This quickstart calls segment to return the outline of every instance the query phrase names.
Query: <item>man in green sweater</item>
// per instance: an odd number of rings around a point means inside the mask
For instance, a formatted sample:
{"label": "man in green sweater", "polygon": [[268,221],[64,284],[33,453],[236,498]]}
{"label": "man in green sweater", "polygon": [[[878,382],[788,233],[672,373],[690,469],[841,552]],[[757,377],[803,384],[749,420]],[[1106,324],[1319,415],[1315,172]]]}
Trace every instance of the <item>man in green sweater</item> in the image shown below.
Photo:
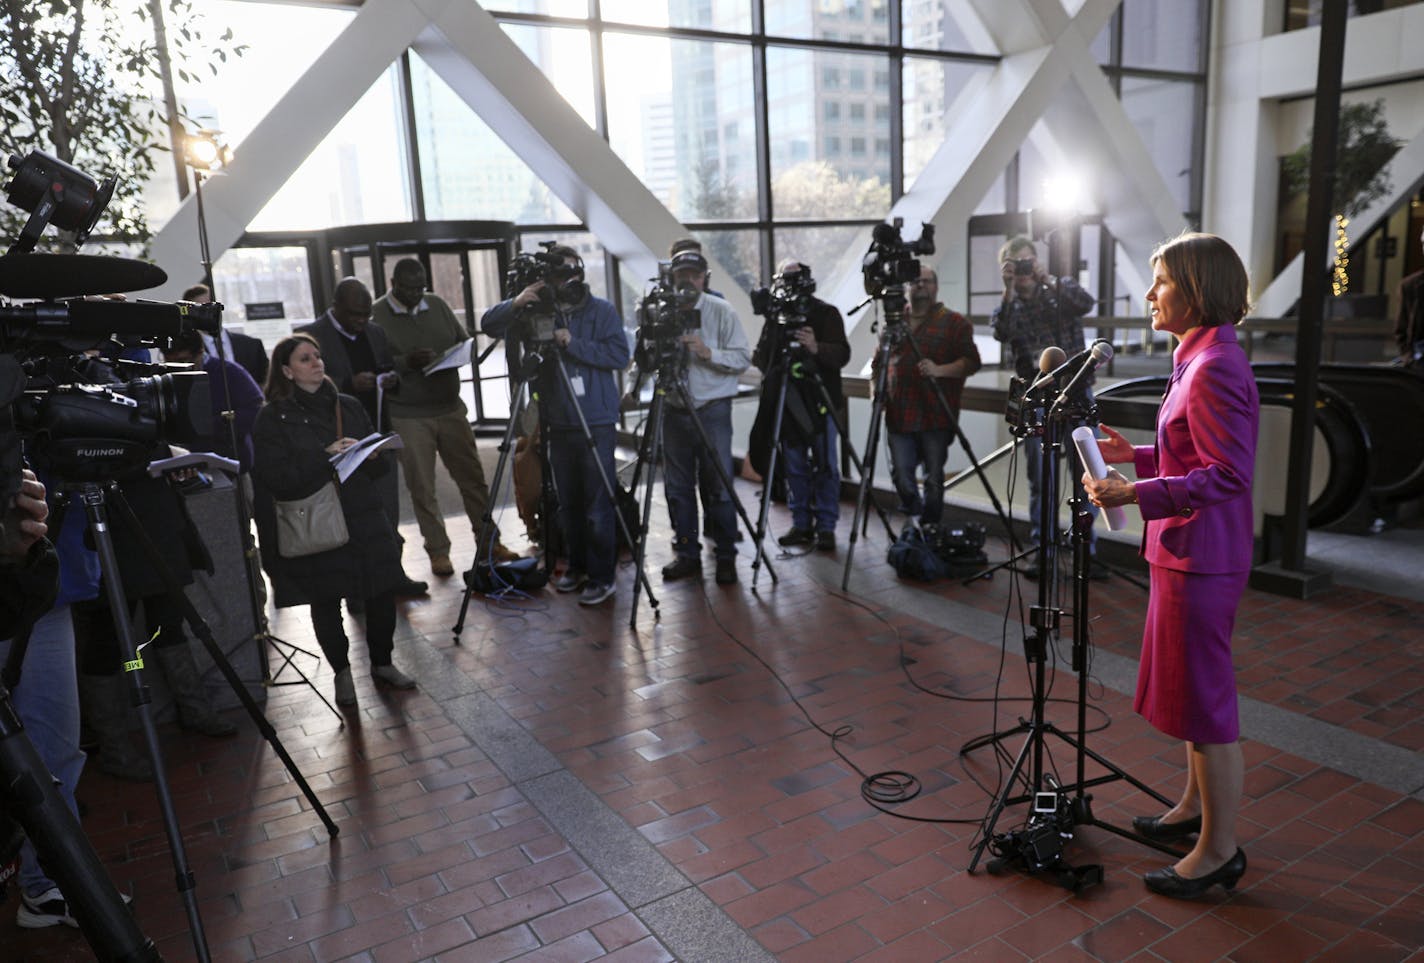
{"label": "man in green sweater", "polygon": [[[389,292],[373,304],[372,321],[385,331],[400,380],[400,390],[388,398],[392,427],[405,444],[399,454],[416,517],[434,574],[447,577],[455,572],[449,556],[451,544],[435,494],[435,461],[437,454],[458,487],[473,531],[478,539],[489,504],[489,492],[465,406],[461,398],[458,368],[448,368],[427,376],[422,369],[468,335],[445,300],[426,292],[427,275],[419,259],[405,258],[394,264]],[[479,560],[506,561],[516,556],[498,541],[497,532],[492,545],[477,545]]]}

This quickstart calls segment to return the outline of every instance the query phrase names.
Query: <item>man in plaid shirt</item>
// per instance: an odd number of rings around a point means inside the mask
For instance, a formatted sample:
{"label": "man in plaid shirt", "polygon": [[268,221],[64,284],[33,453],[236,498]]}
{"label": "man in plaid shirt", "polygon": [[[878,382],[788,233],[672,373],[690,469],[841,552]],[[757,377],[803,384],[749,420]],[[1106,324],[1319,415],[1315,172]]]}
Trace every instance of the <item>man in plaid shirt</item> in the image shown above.
{"label": "man in plaid shirt", "polygon": [[[972,323],[938,301],[938,276],[929,266],[922,266],[919,280],[907,286],[909,305],[906,335],[890,353],[885,388],[884,407],[893,481],[904,511],[927,524],[938,524],[942,518],[944,469],[958,419],[964,380],[980,368],[981,360],[973,338]],[[916,485],[916,471],[924,466],[923,497]],[[947,412],[934,390],[937,384],[953,413]],[[908,340],[912,338],[919,350],[918,356]],[[879,353],[875,370],[878,382]]]}
{"label": "man in plaid shirt", "polygon": [[[1028,236],[1019,235],[1008,240],[1000,249],[1001,274],[1005,288],[1003,300],[991,314],[991,328],[994,338],[1008,346],[1018,377],[1029,378],[1036,376],[1040,357],[1045,348],[1056,345],[1070,357],[1085,349],[1082,318],[1095,305],[1095,299],[1072,278],[1051,276],[1037,258],[1035,244]],[[1037,544],[1039,537],[1041,443],[1037,437],[1031,436],[1022,442],[1029,484],[1030,539]],[[1096,549],[1096,529],[1090,529],[1090,551]],[[1095,565],[1091,573],[1095,578],[1105,576]]]}

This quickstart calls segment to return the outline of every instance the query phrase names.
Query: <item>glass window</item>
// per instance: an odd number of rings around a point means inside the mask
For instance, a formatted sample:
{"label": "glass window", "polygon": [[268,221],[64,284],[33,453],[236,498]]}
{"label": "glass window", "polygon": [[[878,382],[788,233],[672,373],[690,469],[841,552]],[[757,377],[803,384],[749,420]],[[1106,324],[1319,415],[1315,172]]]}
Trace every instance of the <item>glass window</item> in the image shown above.
{"label": "glass window", "polygon": [[832,39],[833,34],[855,42],[878,44],[888,43],[889,37],[886,16],[875,16],[875,3],[868,3],[863,0],[764,0],[765,29],[768,35],[799,38]]}
{"label": "glass window", "polygon": [[902,0],[902,43],[909,48],[989,54],[998,54],[997,49],[973,9],[973,5],[956,0]]}
{"label": "glass window", "polygon": [[1202,15],[1201,0],[1125,0],[1121,12],[1123,24],[1122,66],[1195,72],[1202,70]]}
{"label": "glass window", "polygon": [[865,89],[866,81],[865,71],[861,69],[853,69],[849,71],[848,80],[848,86],[850,90],[857,91],[862,91]]}
{"label": "glass window", "polygon": [[1112,41],[1114,29],[1118,14],[1114,14],[1104,25],[1090,47],[1091,52],[1098,64],[1112,64]]}
{"label": "glass window", "polygon": [[437,220],[506,220],[521,223],[578,223],[578,219],[480,117],[412,51],[411,60],[414,118],[420,158],[422,184],[427,217]]}
{"label": "glass window", "polygon": [[866,114],[865,103],[853,103],[849,105],[849,116],[851,121],[857,123],[864,123]]}
{"label": "glass window", "polygon": [[759,232],[751,230],[704,230],[693,233],[703,243],[705,252],[716,259],[732,276],[728,278],[721,278],[714,275],[709,277],[708,285],[711,290],[724,292],[733,287],[738,287],[747,292],[761,284],[761,242]]}
{"label": "glass window", "polygon": [[1124,110],[1139,132],[1161,175],[1167,184],[1179,210],[1187,212],[1196,210],[1200,203],[1193,196],[1191,175],[1194,161],[1193,140],[1194,119],[1197,111],[1198,84],[1188,82],[1179,82],[1123,77],[1121,97]]}
{"label": "glass window", "polygon": [[[814,278],[825,280],[833,274],[840,259],[848,254],[851,247],[858,244],[861,235],[865,233],[865,244],[869,242],[867,227],[851,226],[803,227],[774,229],[773,237],[775,263],[787,258],[794,258],[810,267]],[[856,249],[857,259],[864,251],[864,246]]]}
{"label": "glass window", "polygon": [[569,102],[591,128],[595,126],[592,56],[588,31],[580,28],[546,27],[502,22],[501,27],[545,74],[559,93]]}
{"label": "glass window", "polygon": [[[312,153],[247,227],[253,231],[306,230],[353,224],[407,221],[413,216],[407,188],[409,180],[404,143],[395,133],[402,130],[396,98],[400,79],[395,66],[390,67]],[[387,131],[387,136],[372,137],[372,131]]]}
{"label": "glass window", "polygon": [[828,100],[823,103],[823,107],[824,119],[829,122],[839,120],[841,115],[841,102],[834,100]]}
{"label": "glass window", "polygon": [[[870,55],[770,47],[767,52],[767,94],[771,146],[772,200],[778,218],[880,218],[890,204],[888,157],[851,168],[823,155],[824,136],[818,128],[827,102],[837,99],[837,93],[824,87],[809,89],[803,78],[824,78],[826,70],[874,69],[870,65],[881,58]],[[847,96],[842,102],[855,103]],[[860,138],[862,154],[865,138]]]}
{"label": "glass window", "polygon": [[571,18],[586,18],[588,14],[588,0],[487,0],[483,5],[492,12],[506,12],[529,13]]}
{"label": "glass window", "polygon": [[825,152],[828,157],[839,157],[841,150],[841,138],[837,136],[830,136],[826,138],[825,148]]}
{"label": "glass window", "polygon": [[903,99],[904,189],[908,190],[944,140],[947,130],[947,118],[953,115],[951,108],[975,74],[988,72],[993,68],[988,65],[906,56],[902,76]]}
{"label": "glass window", "polygon": [[[213,264],[215,298],[223,303],[223,321],[225,326],[237,323],[241,332],[260,338],[269,350],[296,325],[308,322],[315,318],[306,247],[254,247],[229,249]],[[246,317],[246,304],[273,301],[283,303],[285,318],[266,321],[249,321]]]}
{"label": "glass window", "polygon": [[[751,30],[750,0],[701,0],[695,3],[684,0],[670,0],[666,4],[641,0],[601,0],[600,9],[603,21],[659,27],[677,27],[707,29],[735,33],[747,33]],[[492,0],[486,6],[493,6],[496,0]]]}
{"label": "glass window", "polygon": [[751,48],[744,45],[611,33],[604,37],[610,145],[657,198],[682,220],[723,220],[755,217],[757,202],[756,163]]}
{"label": "glass window", "polygon": [[864,156],[866,151],[866,139],[863,137],[852,137],[850,140],[850,147],[851,155],[858,158]]}

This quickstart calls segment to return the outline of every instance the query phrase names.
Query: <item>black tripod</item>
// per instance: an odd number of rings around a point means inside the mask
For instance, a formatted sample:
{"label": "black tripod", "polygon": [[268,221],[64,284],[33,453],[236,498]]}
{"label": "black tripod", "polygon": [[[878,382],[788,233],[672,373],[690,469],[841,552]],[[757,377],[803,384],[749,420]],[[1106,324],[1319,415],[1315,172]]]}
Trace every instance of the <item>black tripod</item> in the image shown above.
{"label": "black tripod", "polygon": [[[114,480],[80,482],[59,490],[82,501],[99,560],[122,662],[129,685],[131,704],[137,709],[154,772],[155,787],[175,868],[175,878],[188,915],[195,950],[200,960],[210,959],[194,895],[195,879],[188,868],[180,830],[167,784],[161,749],[151,715],[149,690],[142,676],[143,660],[135,645],[126,600],[113,544],[106,503],[117,507],[129,535],[135,538],[161,579],[172,602],[182,611],[185,622],[202,644],[259,730],[313,807],[331,837],[340,831],[325,809],[217,644],[210,629],[191,603]],[[56,526],[62,525],[62,512],[56,514]]]}
{"label": "black tripod", "polygon": [[[758,568],[765,558],[761,528],[753,525],[736,493],[733,480],[703,425],[687,386],[687,346],[680,343],[668,344],[649,342],[642,353],[656,358],[653,396],[640,445],[631,488],[636,491],[646,467],[646,486],[641,504],[640,537],[634,549],[640,569],[645,558],[657,468],[664,458],[664,434],[666,406],[670,395],[688,415],[696,431],[704,459],[713,465],[735,513],[754,540],[753,592]],[[778,580],[767,559],[767,569],[774,583]],[[637,598],[635,593],[633,605],[636,614]],[[641,387],[635,384],[634,397]]]}
{"label": "black tripod", "polygon": [[[900,290],[892,290],[879,297],[884,306],[884,327],[877,350],[875,386],[873,390],[872,409],[865,451],[865,467],[861,472],[861,482],[842,581],[842,591],[847,590],[854,549],[873,483],[874,465],[879,448],[880,430],[885,404],[887,379],[892,355],[902,340],[909,345],[917,364],[926,359],[904,320],[905,297]],[[930,378],[930,386],[956,438],[969,460],[972,469],[980,478],[995,510],[1003,523],[1011,544],[1017,552],[1018,543],[1009,518],[975,455],[954,411],[937,379]],[[881,512],[889,541],[893,543],[896,536],[885,515]],[[877,299],[872,297],[854,310]]]}
{"label": "black tripod", "polygon": [[[800,319],[779,323],[777,336],[779,340],[772,359],[767,368],[768,376],[776,375],[776,395],[771,436],[756,535],[759,545],[765,536],[769,521],[771,498],[779,460],[783,454],[782,437],[788,391],[793,377],[803,377],[815,388],[819,406],[830,416],[846,453],[864,484],[866,468],[849,439],[846,425],[820,375],[814,358],[805,358],[805,350],[793,336],[794,329],[803,325]],[[877,503],[876,508],[891,540],[894,534],[888,518]],[[835,457],[831,447],[827,445],[826,460]],[[856,534],[853,524],[851,535],[852,553]],[[811,425],[812,432],[820,431],[822,425]],[[829,470],[830,465],[822,465],[819,470]],[[820,416],[820,411],[812,411],[812,417]],[[769,317],[767,325],[774,323]],[[756,574],[754,565],[754,587]]]}
{"label": "black tripod", "polygon": [[[29,636],[28,628],[14,637],[0,685],[0,830],[5,829],[3,816],[10,816],[20,825],[42,862],[46,873],[56,881],[78,926],[99,960],[133,962],[162,960],[152,941],[145,937],[90,844],[80,824],[57,790],[54,781],[26,734],[11,701],[8,687],[17,684]],[[12,852],[0,834],[0,865]]]}
{"label": "black tripod", "polygon": [[[1038,551],[1038,599],[1029,611],[1033,634],[1025,639],[1025,656],[1033,670],[1030,717],[1008,730],[974,738],[960,747],[961,756],[1020,734],[1027,736],[986,815],[969,869],[972,874],[987,847],[995,846],[999,866],[1022,863],[1028,868],[1053,870],[1065,885],[1075,890],[1102,877],[1100,868],[1073,869],[1061,860],[1061,847],[1074,825],[1093,825],[1175,855],[1176,850],[1094,817],[1088,788],[1122,779],[1170,807],[1171,801],[1086,746],[1088,622],[1088,535],[1093,519],[1080,492],[1071,499],[1074,594],[1072,669],[1078,673],[1076,738],[1045,719],[1047,656],[1059,629],[1063,611],[1054,604],[1057,545],[1052,538],[1044,539]],[[1039,523],[1043,532],[1055,531],[1057,522],[1058,456],[1063,446],[1063,429],[1073,409],[1056,404],[1046,411],[1041,428],[1044,451],[1040,466]],[[1076,753],[1076,779],[1071,784],[1060,784],[1044,767],[1045,739],[1051,735],[1068,744]],[[1033,817],[1024,833],[995,835],[994,829],[1006,806],[1033,801]],[[1108,772],[1089,779],[1084,770],[1089,757]],[[1024,424],[1019,431],[1034,432],[1038,427]],[[1014,795],[1017,784],[1023,783],[1024,791]],[[1094,407],[1083,414],[1095,418]]]}

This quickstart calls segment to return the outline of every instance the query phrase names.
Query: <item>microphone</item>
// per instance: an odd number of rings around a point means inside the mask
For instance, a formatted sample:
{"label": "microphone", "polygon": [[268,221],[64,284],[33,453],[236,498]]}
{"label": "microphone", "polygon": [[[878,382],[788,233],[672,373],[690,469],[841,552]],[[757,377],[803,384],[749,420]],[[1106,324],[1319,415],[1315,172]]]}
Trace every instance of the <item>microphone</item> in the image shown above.
{"label": "microphone", "polygon": [[1065,362],[1067,357],[1063,349],[1056,346],[1048,346],[1041,354],[1039,365],[1040,377],[1029,386],[1026,393],[1035,391],[1056,377],[1058,370]]}
{"label": "microphone", "polygon": [[1110,342],[1101,339],[1094,342],[1088,352],[1084,362],[1053,403],[1050,410],[1055,410],[1066,404],[1069,397],[1102,362],[1109,360],[1113,357],[1113,349]]}

